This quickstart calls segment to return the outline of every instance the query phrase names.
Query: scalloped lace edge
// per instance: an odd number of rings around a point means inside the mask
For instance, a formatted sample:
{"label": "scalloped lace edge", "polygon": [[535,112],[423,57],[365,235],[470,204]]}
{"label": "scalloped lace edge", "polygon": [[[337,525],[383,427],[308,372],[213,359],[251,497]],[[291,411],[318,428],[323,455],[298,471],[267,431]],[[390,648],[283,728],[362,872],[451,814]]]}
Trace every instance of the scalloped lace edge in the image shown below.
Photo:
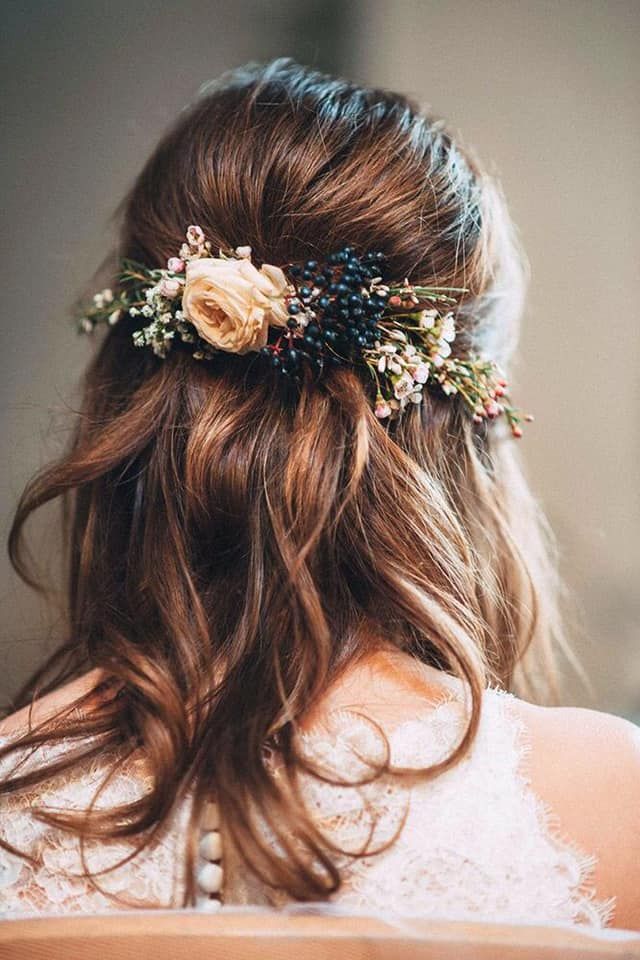
{"label": "scalloped lace edge", "polygon": [[578,881],[572,886],[577,895],[576,906],[594,913],[599,924],[604,927],[610,924],[614,917],[616,902],[616,896],[599,900],[596,895],[595,876],[598,859],[596,855],[587,853],[584,848],[569,838],[552,806],[541,798],[532,783],[529,760],[532,753],[532,744],[527,726],[513,705],[514,695],[500,688],[488,686],[487,690],[498,694],[503,710],[507,712],[514,729],[514,745],[518,759],[516,775],[523,789],[529,793],[534,803],[536,816],[541,832],[561,851],[568,851],[575,860],[578,870]]}

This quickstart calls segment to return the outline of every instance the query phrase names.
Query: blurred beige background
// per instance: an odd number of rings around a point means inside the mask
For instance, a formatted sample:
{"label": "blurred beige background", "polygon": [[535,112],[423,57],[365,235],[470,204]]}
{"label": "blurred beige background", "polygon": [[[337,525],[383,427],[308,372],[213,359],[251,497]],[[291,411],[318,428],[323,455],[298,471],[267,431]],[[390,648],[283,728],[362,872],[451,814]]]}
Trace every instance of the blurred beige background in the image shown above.
{"label": "blurred beige background", "polygon": [[[5,464],[1,492],[4,535],[23,483],[66,439],[75,383],[91,347],[75,333],[66,308],[98,264],[109,243],[109,216],[160,133],[206,79],[247,60],[283,55],[361,80],[409,92],[447,118],[502,180],[531,265],[532,276],[517,376],[517,398],[537,415],[523,442],[529,475],[550,518],[560,544],[563,572],[583,615],[575,646],[593,684],[592,696],[571,681],[566,699],[640,719],[640,458],[638,420],[640,370],[638,132],[640,4],[623,0],[546,2],[460,0],[455,4],[430,0],[361,0],[185,1],[181,3],[65,1],[56,3],[4,3],[5,145],[2,185],[5,193],[2,400]],[[3,557],[0,698],[4,703],[59,636],[59,615],[18,582]],[[47,510],[32,526],[33,550],[54,578],[58,571],[54,510]]]}

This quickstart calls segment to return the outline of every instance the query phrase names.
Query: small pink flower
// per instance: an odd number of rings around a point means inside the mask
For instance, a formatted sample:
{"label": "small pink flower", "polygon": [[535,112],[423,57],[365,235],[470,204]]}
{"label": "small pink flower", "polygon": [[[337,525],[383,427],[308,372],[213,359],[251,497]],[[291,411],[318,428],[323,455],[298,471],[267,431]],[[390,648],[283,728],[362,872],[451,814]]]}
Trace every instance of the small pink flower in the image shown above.
{"label": "small pink flower", "polygon": [[192,246],[199,246],[203,244],[205,239],[203,230],[198,225],[190,225],[187,230],[186,234],[187,240]]}
{"label": "small pink flower", "polygon": [[162,296],[171,299],[175,298],[180,292],[182,285],[178,279],[170,278],[164,278],[160,284],[160,292]]}
{"label": "small pink flower", "polygon": [[385,419],[391,415],[392,411],[391,407],[387,401],[386,401],[381,396],[377,398],[375,409],[375,416],[379,419]]}
{"label": "small pink flower", "polygon": [[426,363],[421,363],[414,367],[413,367],[411,371],[414,379],[416,383],[424,384],[427,382],[429,375],[429,367]]}
{"label": "small pink flower", "polygon": [[177,273],[182,273],[185,269],[185,261],[178,257],[170,257],[167,263],[167,268],[170,272]]}
{"label": "small pink flower", "polygon": [[441,334],[442,339],[450,343],[454,340],[456,335],[454,318],[452,313],[448,313],[443,319]]}
{"label": "small pink flower", "polygon": [[409,372],[405,371],[394,382],[393,387],[395,396],[399,401],[409,396],[414,390],[414,383],[413,378]]}

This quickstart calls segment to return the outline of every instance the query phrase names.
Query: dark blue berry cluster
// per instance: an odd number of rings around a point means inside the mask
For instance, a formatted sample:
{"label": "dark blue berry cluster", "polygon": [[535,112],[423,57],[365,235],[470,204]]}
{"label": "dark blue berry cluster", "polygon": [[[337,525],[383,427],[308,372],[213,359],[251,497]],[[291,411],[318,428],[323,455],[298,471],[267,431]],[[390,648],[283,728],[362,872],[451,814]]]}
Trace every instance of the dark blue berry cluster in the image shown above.
{"label": "dark blue berry cluster", "polygon": [[287,298],[288,320],[286,330],[271,330],[272,341],[259,352],[286,377],[298,379],[305,363],[318,373],[326,366],[354,362],[363,351],[374,346],[379,336],[378,324],[387,306],[388,291],[371,282],[378,278],[385,280],[385,255],[371,251],[359,257],[352,246],[345,247],[329,255],[324,263],[309,259],[303,265],[293,264],[285,269],[296,294]]}

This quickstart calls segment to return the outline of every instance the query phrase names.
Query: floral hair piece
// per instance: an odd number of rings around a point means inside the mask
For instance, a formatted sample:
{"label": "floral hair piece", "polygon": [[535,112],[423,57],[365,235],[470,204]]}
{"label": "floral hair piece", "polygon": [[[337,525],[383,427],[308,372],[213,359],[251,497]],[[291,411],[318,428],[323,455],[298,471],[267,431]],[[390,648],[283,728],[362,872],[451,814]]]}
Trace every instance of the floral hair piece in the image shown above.
{"label": "floral hair piece", "polygon": [[190,226],[178,255],[169,259],[165,269],[151,269],[132,261],[124,261],[117,296],[109,288],[98,293],[80,321],[80,331],[91,332],[99,323],[115,324],[125,315],[140,319],[141,327],[133,332],[133,342],[164,358],[177,341],[189,345],[195,360],[211,359],[221,351],[239,354],[252,353],[286,378],[298,381],[306,365],[318,374],[330,366],[348,364],[366,366],[376,386],[375,415],[382,420],[397,417],[410,403],[419,404],[427,386],[447,396],[459,395],[476,423],[504,415],[515,437],[522,436],[521,422],[532,419],[509,404],[506,381],[495,362],[476,356],[454,357],[451,349],[456,335],[453,293],[465,293],[462,289],[391,283],[385,279],[386,257],[379,251],[358,255],[352,246],[346,246],[320,263],[315,260],[280,267],[264,263],[258,270],[251,260],[251,247],[241,246],[212,256],[211,245],[200,226]]}

